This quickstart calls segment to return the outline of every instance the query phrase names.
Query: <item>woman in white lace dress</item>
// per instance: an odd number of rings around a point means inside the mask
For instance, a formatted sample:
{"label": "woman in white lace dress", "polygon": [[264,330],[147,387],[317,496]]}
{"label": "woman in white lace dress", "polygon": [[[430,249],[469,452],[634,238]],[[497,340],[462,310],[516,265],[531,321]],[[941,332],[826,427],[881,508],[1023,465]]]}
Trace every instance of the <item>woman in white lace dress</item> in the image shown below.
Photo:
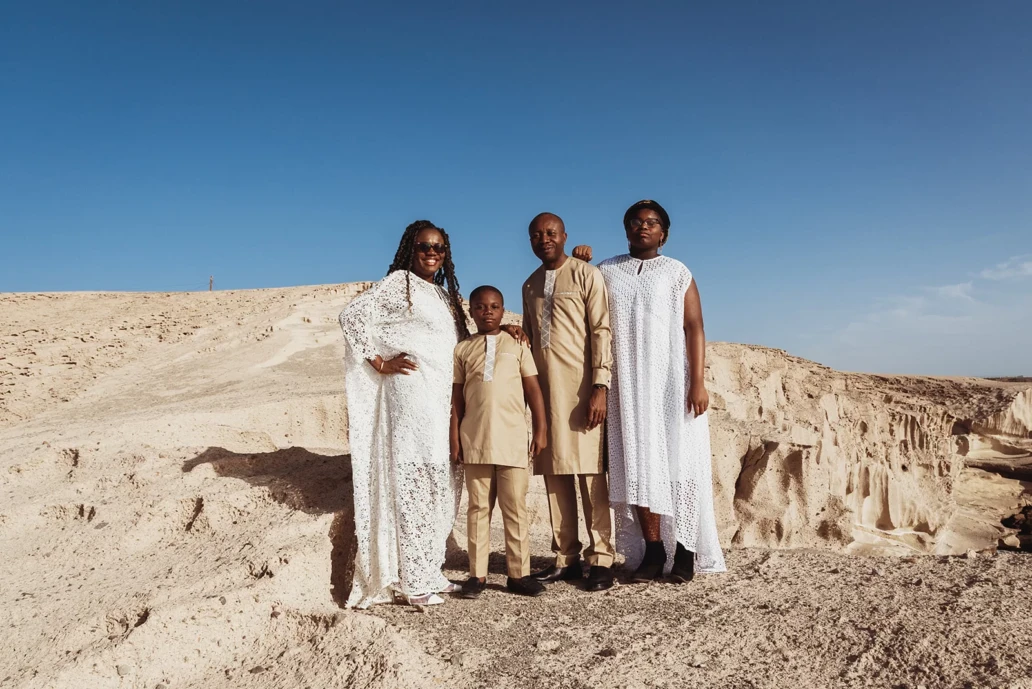
{"label": "woman in white lace dress", "polygon": [[453,349],[457,342],[469,335],[455,276],[447,234],[424,219],[407,227],[387,276],[348,305],[340,315],[340,323],[347,343],[346,390],[353,475],[355,519],[358,545],[354,581],[347,605],[361,608],[391,600],[396,592],[413,604],[424,605],[444,602],[436,593],[458,589],[442,575],[446,543],[456,515],[462,480],[449,458],[449,431]]}
{"label": "woman in white lace dress", "polygon": [[636,567],[632,581],[648,581],[661,578],[665,568],[676,581],[688,582],[696,572],[723,572],[725,565],[717,534],[713,503],[711,459],[707,411],[709,400],[704,381],[705,340],[699,292],[686,265],[659,253],[669,234],[669,215],[657,202],[646,200],[630,206],[623,219],[630,252],[599,263],[608,291],[615,363],[607,417],[610,497],[615,516],[616,550],[625,556],[628,567]]}

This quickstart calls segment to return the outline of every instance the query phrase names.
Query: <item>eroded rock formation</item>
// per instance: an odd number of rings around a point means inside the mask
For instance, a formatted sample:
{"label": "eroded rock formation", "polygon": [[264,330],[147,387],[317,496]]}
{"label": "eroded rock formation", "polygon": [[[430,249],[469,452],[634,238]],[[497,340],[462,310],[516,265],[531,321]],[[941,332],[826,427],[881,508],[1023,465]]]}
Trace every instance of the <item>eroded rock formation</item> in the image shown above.
{"label": "eroded rock formation", "polygon": [[1022,467],[1032,448],[1027,386],[981,380],[869,375],[838,372],[774,349],[714,342],[710,347],[707,374],[713,396],[712,423],[716,493],[722,532],[732,544],[781,547],[847,546],[855,550],[892,548],[896,550],[951,554],[993,547],[1013,532],[999,522],[1029,504],[1030,475]]}

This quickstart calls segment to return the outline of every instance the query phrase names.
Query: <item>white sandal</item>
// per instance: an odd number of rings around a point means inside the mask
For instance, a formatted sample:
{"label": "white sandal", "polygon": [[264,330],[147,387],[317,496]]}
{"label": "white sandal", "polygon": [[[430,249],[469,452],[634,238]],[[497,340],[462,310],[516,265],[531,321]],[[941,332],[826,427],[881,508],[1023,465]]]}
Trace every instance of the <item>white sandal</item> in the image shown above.
{"label": "white sandal", "polygon": [[419,596],[406,597],[406,601],[409,605],[417,608],[421,608],[429,606],[442,604],[446,601],[435,593],[431,593]]}
{"label": "white sandal", "polygon": [[438,593],[446,594],[457,593],[462,590],[462,585],[455,582],[448,581],[450,582],[442,589]]}

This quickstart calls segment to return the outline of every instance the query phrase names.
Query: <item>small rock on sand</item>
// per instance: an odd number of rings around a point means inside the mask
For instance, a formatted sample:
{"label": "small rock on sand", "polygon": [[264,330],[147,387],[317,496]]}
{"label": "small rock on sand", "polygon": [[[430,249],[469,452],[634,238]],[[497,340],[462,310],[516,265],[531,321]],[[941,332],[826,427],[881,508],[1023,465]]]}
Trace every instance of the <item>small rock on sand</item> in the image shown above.
{"label": "small rock on sand", "polygon": [[541,652],[555,652],[560,648],[561,644],[558,639],[550,638],[540,639],[536,642],[536,649]]}
{"label": "small rock on sand", "polygon": [[470,665],[475,660],[475,655],[473,651],[468,649],[466,650],[459,651],[452,655],[450,659],[451,664],[463,667]]}

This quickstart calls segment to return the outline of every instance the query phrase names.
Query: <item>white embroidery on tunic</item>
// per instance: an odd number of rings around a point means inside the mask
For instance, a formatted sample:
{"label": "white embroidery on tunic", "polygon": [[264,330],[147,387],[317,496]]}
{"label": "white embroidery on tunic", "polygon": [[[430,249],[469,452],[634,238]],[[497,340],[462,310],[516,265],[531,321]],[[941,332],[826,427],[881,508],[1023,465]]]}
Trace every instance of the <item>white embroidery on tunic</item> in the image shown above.
{"label": "white embroidery on tunic", "polygon": [[713,503],[710,437],[706,414],[697,418],[686,410],[688,363],[683,325],[685,293],[692,281],[691,271],[677,260],[663,256],[643,261],[623,254],[598,265],[606,283],[613,337],[614,373],[608,403],[609,482],[611,503],[615,513],[616,549],[627,558],[628,566],[636,566],[644,552],[644,542],[633,506],[644,506],[661,516],[661,534],[667,545],[669,569],[678,542],[696,553],[696,572],[725,572],[725,564],[718,540]]}
{"label": "white embroidery on tunic", "polygon": [[493,381],[493,375],[495,367],[497,343],[497,336],[489,335],[486,338],[486,356],[484,365],[483,382],[489,382]]}
{"label": "white embroidery on tunic", "polygon": [[540,334],[540,345],[542,349],[548,349],[550,344],[550,331],[554,301],[554,291],[557,271],[553,270],[546,270],[544,288],[544,302],[541,315]]}

